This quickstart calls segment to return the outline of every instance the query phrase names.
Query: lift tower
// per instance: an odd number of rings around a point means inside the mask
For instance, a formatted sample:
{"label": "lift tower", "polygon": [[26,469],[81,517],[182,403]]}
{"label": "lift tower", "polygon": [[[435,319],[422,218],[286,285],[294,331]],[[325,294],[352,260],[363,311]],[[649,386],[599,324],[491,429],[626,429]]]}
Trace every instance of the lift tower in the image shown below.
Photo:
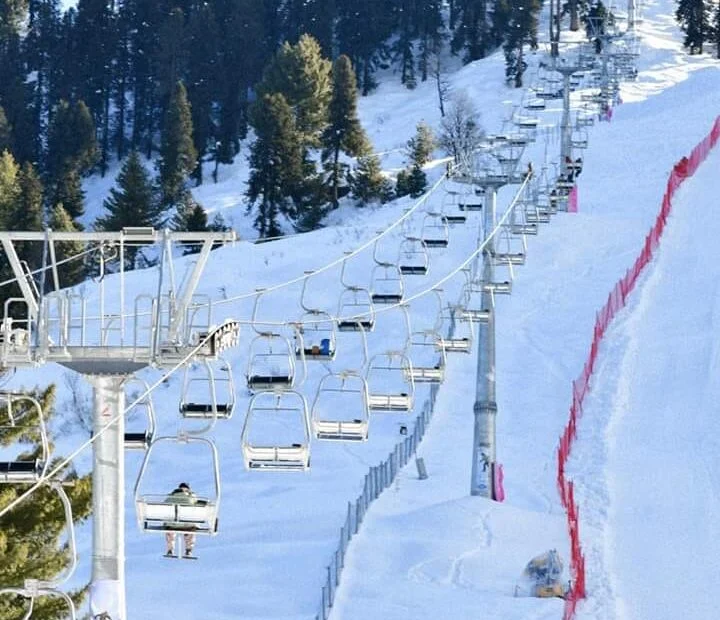
{"label": "lift tower", "polygon": [[[212,321],[212,303],[194,294],[212,248],[236,240],[233,232],[194,233],[159,231],[149,228],[127,228],[117,232],[0,232],[0,242],[21,291],[21,297],[6,300],[0,327],[0,368],[34,367],[53,361],[84,375],[93,387],[93,547],[90,605],[93,616],[105,614],[114,620],[126,620],[125,567],[124,382],[134,373],[147,366],[162,367],[184,365],[199,357],[215,357],[224,347],[235,345],[239,324],[230,321],[217,328]],[[81,243],[100,271],[93,287],[88,281],[82,287],[62,288],[62,262],[56,257],[63,242]],[[126,259],[130,248],[134,253],[141,250],[158,259],[156,290],[126,299]],[[39,287],[28,267],[18,259],[18,244],[42,243],[43,262]],[[180,286],[176,282],[174,254],[192,245],[198,251]]]}

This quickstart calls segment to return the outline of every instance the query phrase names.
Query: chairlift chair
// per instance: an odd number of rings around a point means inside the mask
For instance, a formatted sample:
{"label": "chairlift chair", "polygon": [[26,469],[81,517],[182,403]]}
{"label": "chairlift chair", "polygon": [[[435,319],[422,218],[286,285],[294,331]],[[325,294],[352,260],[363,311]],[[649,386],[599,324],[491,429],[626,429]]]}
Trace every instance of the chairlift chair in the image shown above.
{"label": "chairlift chair", "polygon": [[[241,443],[245,467],[249,470],[286,471],[303,471],[309,469],[310,463],[311,427],[306,399],[296,391],[275,392],[266,392],[256,393],[250,401],[242,432]],[[266,438],[262,432],[264,425],[266,434],[273,434],[272,438]],[[283,436],[276,434],[282,432]]]}
{"label": "chairlift chair", "polygon": [[364,377],[354,371],[347,371],[340,373],[331,373],[321,378],[311,409],[311,419],[314,436],[320,440],[359,442],[367,440],[369,425],[369,396],[367,383]]}
{"label": "chairlift chair", "polygon": [[530,223],[527,219],[527,213],[528,207],[534,206],[531,200],[526,199],[517,203],[510,226],[511,234],[520,236],[525,235],[534,235],[538,233],[538,227],[537,223]]}
{"label": "chairlift chair", "polygon": [[366,379],[369,391],[369,407],[371,411],[407,412],[413,408],[415,388],[411,360],[404,351],[389,351],[384,353],[379,353],[370,358],[366,373]]}
{"label": "chairlift chair", "polygon": [[384,263],[376,263],[371,273],[371,282],[370,286],[372,302],[376,304],[397,304],[402,301],[404,292],[404,285],[400,268],[396,264],[383,262]]}
{"label": "chairlift chair", "polygon": [[441,337],[440,344],[446,353],[470,353],[474,336],[472,323],[468,321],[462,322],[459,317],[464,309],[461,305],[453,306],[449,304],[443,310],[443,323],[447,322],[454,327],[449,334]]}
{"label": "chairlift chair", "polygon": [[425,330],[412,333],[407,347],[409,357],[413,362],[410,370],[414,383],[431,383],[440,384],[445,380],[446,356],[441,336],[436,330]]}
{"label": "chairlift chair", "polygon": [[459,320],[474,323],[489,323],[492,313],[492,307],[485,307],[482,303],[482,295],[484,292],[482,288],[482,284],[474,281],[469,281],[464,286],[461,298],[462,300],[458,312]]}
{"label": "chairlift chair", "polygon": [[323,361],[332,361],[336,354],[336,320],[327,313],[319,310],[313,310],[304,314],[298,326],[295,350],[296,359]]}
{"label": "chairlift chair", "polygon": [[421,231],[421,237],[428,248],[444,248],[448,247],[449,239],[449,232],[447,223],[443,219],[441,214],[435,213],[427,213],[423,219]]}
{"label": "chairlift chair", "polygon": [[[134,494],[138,525],[143,532],[151,533],[155,532],[162,533],[170,532],[215,535],[218,530],[218,513],[220,502],[220,481],[218,453],[214,442],[207,438],[184,435],[174,436],[156,437],[146,452],[136,483]],[[158,445],[166,443],[182,446],[193,444],[206,446],[209,456],[209,460],[213,473],[214,493],[207,496],[196,496],[192,502],[184,503],[177,503],[167,493],[159,494],[149,494],[141,493],[143,481],[149,466],[154,460],[153,455]],[[163,462],[157,466],[166,466]]]}
{"label": "chairlift chair", "polygon": [[[466,193],[458,203],[458,209],[463,212],[478,212],[482,211],[484,202],[484,191],[477,192],[483,188],[476,188],[474,192]],[[474,200],[479,197],[481,201]]]}
{"label": "chairlift chair", "polygon": [[20,429],[25,437],[30,437],[39,443],[40,451],[39,457],[0,461],[0,484],[32,484],[42,479],[45,475],[49,466],[50,452],[49,440],[41,405],[35,397],[27,393],[2,391],[0,395],[0,433],[16,434]]}
{"label": "chairlift chair", "polygon": [[235,401],[235,391],[232,372],[229,364],[219,357],[216,362],[204,359],[202,363],[197,365],[187,365],[185,369],[181,399],[179,405],[180,414],[185,418],[202,419],[230,419],[233,413]]}
{"label": "chairlift chair", "polygon": [[525,108],[530,111],[541,111],[546,109],[546,104],[544,100],[539,98],[534,98],[536,99],[532,99],[525,104]]}
{"label": "chairlift chair", "polygon": [[[526,256],[526,249],[522,237],[520,240],[522,247],[518,248],[517,243],[510,234],[509,230],[507,226],[503,226],[492,253],[492,257],[496,265],[524,265]],[[503,246],[501,250],[497,248],[498,244]]]}
{"label": "chairlift chair", "polygon": [[441,208],[443,220],[450,226],[465,224],[467,220],[467,217],[461,208],[459,198],[460,194],[456,191],[447,191],[443,197],[442,210]]}
{"label": "chairlift chair", "polygon": [[588,138],[587,131],[579,129],[571,134],[571,144],[572,148],[577,149],[584,149],[588,147]]}
{"label": "chairlift chair", "polygon": [[365,287],[347,287],[341,292],[338,303],[337,322],[338,331],[343,332],[369,332],[373,331],[375,323],[375,314],[373,302],[370,292]]}
{"label": "chairlift chair", "polygon": [[429,268],[429,255],[424,241],[417,237],[407,237],[400,243],[398,262],[401,274],[406,275],[426,275]]}
{"label": "chairlift chair", "polygon": [[280,334],[272,332],[265,332],[258,335],[251,341],[248,368],[246,375],[248,388],[252,391],[269,390],[288,390],[294,388],[296,377],[296,366],[293,348],[289,340]]}
{"label": "chairlift chair", "polygon": [[125,385],[125,390],[134,383],[139,383],[141,392],[143,395],[133,407],[127,418],[132,423],[134,414],[138,414],[145,419],[145,428],[141,431],[125,431],[124,438],[124,446],[126,450],[147,450],[153,439],[156,426],[156,419],[152,397],[149,386],[145,381],[136,377],[132,377]]}

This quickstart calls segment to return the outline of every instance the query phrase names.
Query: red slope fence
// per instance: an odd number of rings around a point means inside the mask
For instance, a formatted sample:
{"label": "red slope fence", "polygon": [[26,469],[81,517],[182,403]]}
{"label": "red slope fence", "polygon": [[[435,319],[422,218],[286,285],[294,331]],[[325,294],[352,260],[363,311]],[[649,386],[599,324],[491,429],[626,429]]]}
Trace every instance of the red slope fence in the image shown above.
{"label": "red slope fence", "polygon": [[574,494],[573,482],[566,477],[565,469],[577,435],[577,425],[583,411],[583,405],[590,386],[590,379],[594,371],[601,342],[610,324],[624,306],[639,277],[651,260],[658,246],[672,208],[672,198],[684,181],[693,175],[720,139],[720,117],[718,117],[708,135],[692,150],[691,154],[676,163],[669,177],[661,208],[654,225],[646,236],[644,245],[633,265],[616,284],[602,309],[597,313],[590,350],[582,372],[572,385],[572,403],[569,413],[569,419],[560,440],[557,452],[557,484],[561,502],[566,512],[571,554],[570,566],[572,577],[571,587],[566,597],[563,620],[572,620],[575,616],[578,601],[585,597],[585,559],[580,541],[579,522],[579,510]]}

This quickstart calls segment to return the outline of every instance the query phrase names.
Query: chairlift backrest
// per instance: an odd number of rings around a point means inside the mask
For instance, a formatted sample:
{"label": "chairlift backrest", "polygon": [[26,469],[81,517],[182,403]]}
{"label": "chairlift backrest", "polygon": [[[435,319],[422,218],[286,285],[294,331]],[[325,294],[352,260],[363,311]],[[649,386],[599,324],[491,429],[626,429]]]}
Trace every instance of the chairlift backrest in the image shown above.
{"label": "chairlift backrest", "polygon": [[[143,395],[133,407],[131,411],[127,416],[127,421],[132,423],[133,413],[138,413],[145,419],[144,424],[144,430],[140,431],[125,431],[124,440],[125,449],[138,450],[147,450],[154,437],[156,425],[156,419],[152,396],[149,385],[143,380],[137,377],[133,377],[126,382],[124,387],[127,393],[129,387],[135,383],[139,384],[139,389]],[[138,398],[132,395],[126,397],[135,400]]]}
{"label": "chairlift backrest", "polygon": [[251,341],[248,367],[246,375],[248,388],[251,390],[274,389],[292,389],[296,382],[296,370],[295,353],[289,340],[277,333],[271,332],[257,332],[260,334]]}
{"label": "chairlift backrest", "polygon": [[0,484],[5,483],[9,484],[32,483],[44,478],[49,467],[50,451],[49,439],[41,405],[35,397],[27,393],[3,391],[0,394],[0,431],[14,435],[21,431],[25,439],[37,433],[35,440],[40,444],[40,457],[0,461]]}
{"label": "chairlift backrest", "polygon": [[311,418],[313,431],[316,438],[323,440],[350,441],[364,441],[368,438],[369,416],[369,395],[367,383],[364,377],[355,372],[346,371],[341,373],[332,373],[325,376],[320,381],[311,409]]}

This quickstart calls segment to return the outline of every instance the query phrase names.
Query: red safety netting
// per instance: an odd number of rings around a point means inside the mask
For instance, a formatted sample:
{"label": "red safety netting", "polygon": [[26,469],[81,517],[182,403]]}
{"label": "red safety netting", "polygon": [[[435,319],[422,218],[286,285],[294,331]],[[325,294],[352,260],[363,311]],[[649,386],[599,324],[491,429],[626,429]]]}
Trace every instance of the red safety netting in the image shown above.
{"label": "red safety netting", "polygon": [[708,135],[696,146],[688,157],[683,157],[674,167],[668,180],[660,211],[653,226],[646,237],[644,245],[634,264],[616,284],[603,307],[597,315],[590,349],[582,373],[572,386],[572,402],[569,413],[569,419],[560,440],[557,452],[557,484],[561,502],[566,511],[570,541],[572,584],[566,599],[563,619],[568,620],[574,618],[578,600],[585,597],[585,560],[580,542],[579,525],[579,511],[574,495],[573,483],[565,476],[565,468],[577,435],[577,425],[590,384],[590,378],[594,370],[600,344],[610,324],[620,310],[625,306],[627,298],[635,286],[640,275],[651,260],[658,246],[672,207],[672,198],[684,180],[693,175],[720,138],[720,117],[718,117]]}

